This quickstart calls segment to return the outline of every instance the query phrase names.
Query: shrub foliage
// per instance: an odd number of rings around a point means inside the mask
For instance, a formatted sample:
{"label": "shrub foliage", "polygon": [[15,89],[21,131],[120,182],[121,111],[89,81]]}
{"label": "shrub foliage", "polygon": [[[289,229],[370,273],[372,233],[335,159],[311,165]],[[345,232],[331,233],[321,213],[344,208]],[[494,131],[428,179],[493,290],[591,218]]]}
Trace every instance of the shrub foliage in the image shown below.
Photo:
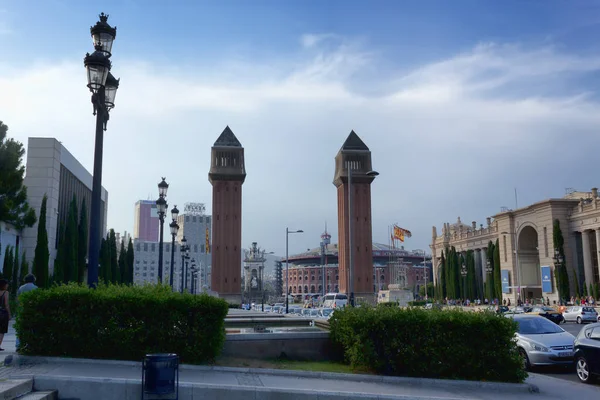
{"label": "shrub foliage", "polygon": [[227,303],[223,300],[205,295],[197,295],[173,293],[168,286],[101,286],[94,290],[78,284],[70,284],[24,293],[20,298],[20,312],[17,317],[15,327],[21,343],[20,353],[28,355],[130,360],[139,361],[148,353],[175,353],[179,355],[181,362],[190,363],[212,362],[221,351],[225,340],[224,319],[228,311]]}
{"label": "shrub foliage", "polygon": [[513,320],[487,312],[479,313],[459,311],[390,308],[386,307],[362,307],[337,310],[330,319],[330,329],[332,342],[343,349],[345,359],[355,368],[367,368],[386,375],[510,382],[522,382],[526,376],[514,339],[517,324]]}

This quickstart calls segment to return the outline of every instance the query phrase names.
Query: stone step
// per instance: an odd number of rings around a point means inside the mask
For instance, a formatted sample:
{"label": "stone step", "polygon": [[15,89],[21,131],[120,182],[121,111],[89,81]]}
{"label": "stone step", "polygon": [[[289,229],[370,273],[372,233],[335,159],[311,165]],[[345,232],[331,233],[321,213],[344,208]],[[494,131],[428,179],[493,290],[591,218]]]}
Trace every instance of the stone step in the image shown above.
{"label": "stone step", "polygon": [[29,393],[17,398],[16,400],[57,400],[58,398],[58,392],[55,390],[51,391],[41,391],[33,392]]}
{"label": "stone step", "polygon": [[8,380],[0,381],[0,399],[7,400],[12,400],[16,399],[25,394],[30,393],[33,389],[33,379],[15,379],[13,380]]}

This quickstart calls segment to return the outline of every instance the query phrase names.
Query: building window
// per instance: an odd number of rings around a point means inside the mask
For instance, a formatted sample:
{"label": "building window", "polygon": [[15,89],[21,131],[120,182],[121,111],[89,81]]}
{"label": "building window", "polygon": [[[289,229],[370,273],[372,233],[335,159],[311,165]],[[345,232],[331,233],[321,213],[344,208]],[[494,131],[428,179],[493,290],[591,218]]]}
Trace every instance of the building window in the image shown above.
{"label": "building window", "polygon": [[312,282],[313,281],[315,280],[315,276],[313,274],[311,277]]}
{"label": "building window", "polygon": [[197,253],[198,251],[198,246],[196,243],[194,246],[194,252]]}
{"label": "building window", "polygon": [[195,222],[193,223],[197,222],[197,220],[196,216],[193,216],[192,218],[192,222]]}
{"label": "building window", "polygon": [[144,243],[144,251],[148,251],[148,244],[146,243]]}
{"label": "building window", "polygon": [[[504,254],[505,262],[507,262],[507,251],[506,240],[506,236],[503,237]],[[516,266],[513,266],[513,268],[516,268]],[[492,254],[492,258],[493,260],[493,256]],[[515,250],[514,248],[513,251]]]}
{"label": "building window", "polygon": [[155,243],[152,243],[151,246],[151,251],[154,252],[155,250]]}
{"label": "building window", "polygon": [[170,244],[167,244],[166,247],[166,252],[170,252]]}
{"label": "building window", "polygon": [[205,246],[203,243],[201,246],[201,253],[205,253]]}
{"label": "building window", "polygon": [[138,242],[136,245],[136,251],[138,251],[139,253],[140,249],[140,245]]}

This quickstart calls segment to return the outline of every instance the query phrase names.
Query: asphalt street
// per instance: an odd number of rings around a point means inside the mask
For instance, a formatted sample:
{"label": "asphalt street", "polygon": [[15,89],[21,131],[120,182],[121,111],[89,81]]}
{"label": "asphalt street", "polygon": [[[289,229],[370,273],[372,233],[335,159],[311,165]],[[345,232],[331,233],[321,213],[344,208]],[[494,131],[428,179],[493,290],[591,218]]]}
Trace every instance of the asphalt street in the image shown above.
{"label": "asphalt street", "polygon": [[[580,383],[580,382],[576,374],[574,366],[569,368],[559,367],[540,367],[536,368],[533,372],[556,378],[563,379],[568,381]],[[577,324],[573,322],[568,322],[559,326],[564,329],[564,330],[572,334],[576,337],[584,325]]]}

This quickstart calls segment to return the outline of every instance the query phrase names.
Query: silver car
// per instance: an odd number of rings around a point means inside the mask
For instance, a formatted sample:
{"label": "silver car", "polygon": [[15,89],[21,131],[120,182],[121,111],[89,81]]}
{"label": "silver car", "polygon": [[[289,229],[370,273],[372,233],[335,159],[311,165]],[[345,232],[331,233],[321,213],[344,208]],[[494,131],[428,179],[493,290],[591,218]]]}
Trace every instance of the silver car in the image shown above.
{"label": "silver car", "polygon": [[522,356],[525,369],[530,370],[533,366],[552,365],[562,365],[569,366],[573,364],[574,354],[574,341],[575,337],[554,323],[543,317],[534,315],[516,314],[517,315],[507,315],[518,323],[518,330],[516,334],[517,345]]}
{"label": "silver car", "polygon": [[598,319],[598,314],[594,308],[589,306],[573,306],[566,309],[563,313],[563,315],[565,322],[576,322],[580,324],[584,322],[596,322]]}

